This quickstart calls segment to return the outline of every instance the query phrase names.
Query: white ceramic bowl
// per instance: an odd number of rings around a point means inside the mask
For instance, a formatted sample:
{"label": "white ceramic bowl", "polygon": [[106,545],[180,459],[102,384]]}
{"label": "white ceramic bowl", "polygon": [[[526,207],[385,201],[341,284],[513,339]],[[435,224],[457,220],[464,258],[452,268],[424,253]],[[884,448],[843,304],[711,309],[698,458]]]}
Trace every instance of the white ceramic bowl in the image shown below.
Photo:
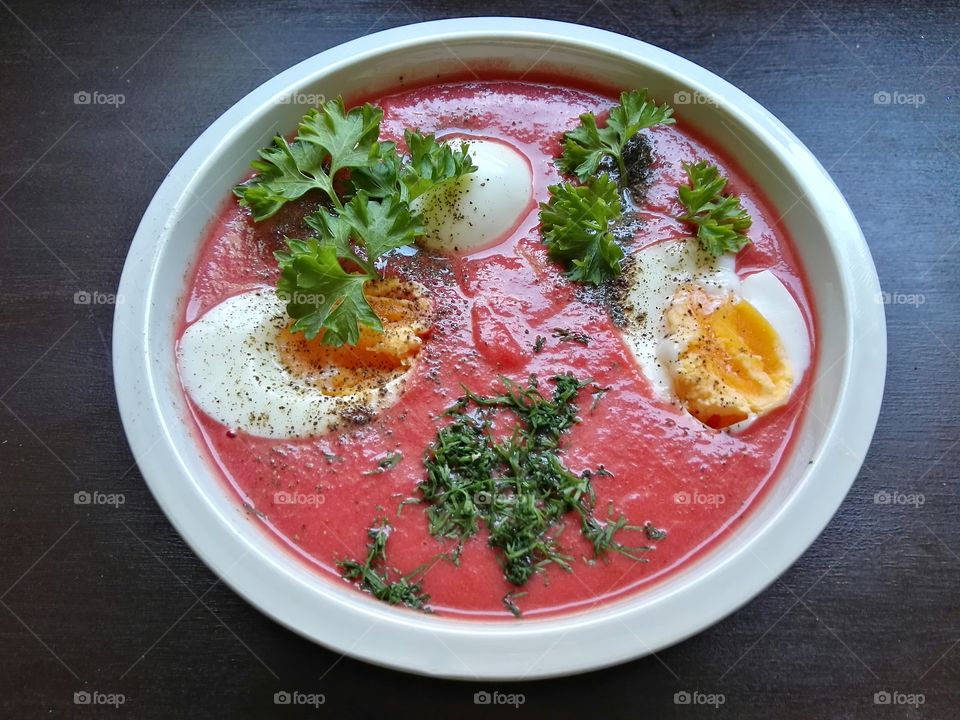
{"label": "white ceramic bowl", "polygon": [[[383,665],[426,674],[458,678],[517,679],[551,676],[603,667],[655,651],[707,628],[755,596],[800,556],[827,524],[853,482],[867,451],[881,404],[885,370],[885,323],[874,265],[855,218],[823,167],[789,130],[751,98],[705,69],[651,45],[593,28],[546,21],[506,18],[480,18],[432,22],[388,30],[344,44],[311,58],[274,77],[234,105],[198,138],[169,173],[147,210],[131,246],[119,289],[126,302],[117,305],[113,338],[116,387],[123,423],[137,462],[159,505],[194,551],[239,594],[278,622],[334,650]],[[521,72],[534,66],[621,88],[648,87],[655,98],[671,103],[680,91],[713,101],[677,106],[680,122],[703,132],[715,145],[737,159],[784,217],[810,281],[818,314],[819,348],[812,399],[793,453],[774,488],[723,543],[661,584],[597,609],[551,619],[501,622],[460,621],[394,609],[314,572],[286,552],[240,509],[204,457],[190,420],[174,364],[174,339],[188,276],[207,223],[272,133],[292,130],[305,107],[281,101],[295,94],[352,95],[391,89],[402,74],[406,83],[447,73],[463,75],[465,66],[491,64]]]}

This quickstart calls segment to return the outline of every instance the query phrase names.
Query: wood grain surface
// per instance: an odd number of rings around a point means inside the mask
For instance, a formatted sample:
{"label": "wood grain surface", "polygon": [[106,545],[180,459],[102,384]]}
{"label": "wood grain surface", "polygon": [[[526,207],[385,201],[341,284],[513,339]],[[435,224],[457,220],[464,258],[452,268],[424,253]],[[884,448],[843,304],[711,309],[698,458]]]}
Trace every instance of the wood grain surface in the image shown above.
{"label": "wood grain surface", "polygon": [[[0,5],[0,487],[0,714],[4,717],[403,717],[880,718],[960,718],[960,481],[960,230],[960,70],[960,4],[942,1],[862,3],[824,0],[641,3],[622,0],[483,1],[366,0],[336,3],[199,0],[48,2],[1,0]],[[333,45],[378,30],[428,19],[492,14],[546,17],[600,27],[651,42],[699,63],[743,89],[785,122],[828,168],[862,224],[886,291],[889,340],[887,390],[874,442],[855,486],[833,521],[800,561],[752,602],[712,628],[655,656],[571,679],[513,684],[436,681],[366,665],[316,646],[272,622],[223,585],[185,545],[151,498],[132,460],[117,413],[110,362],[111,304],[123,262],[140,217],[170,166],[206,127],[240,97],[282,69]],[[323,693],[321,707],[277,707],[274,692]],[[475,692],[522,693],[519,709],[474,704]],[[75,492],[123,493],[120,507],[77,505]],[[123,694],[120,708],[76,704],[75,692]],[[722,694],[722,706],[677,704],[675,692]],[[76,103],[82,92],[124,95],[122,105]],[[911,504],[883,503],[883,492],[917,496]]]}

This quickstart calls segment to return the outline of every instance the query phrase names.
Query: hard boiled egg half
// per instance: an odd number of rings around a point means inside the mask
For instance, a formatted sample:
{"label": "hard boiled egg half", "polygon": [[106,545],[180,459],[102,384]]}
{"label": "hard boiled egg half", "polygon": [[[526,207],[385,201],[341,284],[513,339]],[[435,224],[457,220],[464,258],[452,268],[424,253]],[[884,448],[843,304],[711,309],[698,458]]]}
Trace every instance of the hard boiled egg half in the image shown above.
{"label": "hard boiled egg half", "polygon": [[445,141],[456,149],[467,144],[470,157],[477,170],[452,181],[439,185],[414,200],[410,207],[421,215],[426,232],[418,242],[429,248],[446,252],[468,253],[495,244],[512,232],[533,207],[532,191],[532,170],[528,158],[512,145],[500,140],[485,138],[468,138],[456,137]]}
{"label": "hard boiled egg half", "polygon": [[626,270],[624,336],[658,397],[680,405],[704,424],[714,428],[743,429],[754,420],[787,402],[810,364],[810,340],[803,314],[787,288],[769,269],[741,278],[736,274],[734,256],[729,254],[716,258],[703,251],[695,237],[658,243],[635,254]]}
{"label": "hard boiled egg half", "polygon": [[353,346],[332,347],[321,343],[321,336],[309,341],[300,333],[291,333],[284,302],[272,288],[255,289],[223,300],[186,328],[177,346],[181,380],[192,401],[205,413],[230,429],[257,436],[276,438],[300,438],[318,434],[345,422],[362,422],[397,400],[430,326],[431,304],[420,284],[385,278],[365,285],[366,300],[381,319],[383,333],[361,326],[360,342]]}

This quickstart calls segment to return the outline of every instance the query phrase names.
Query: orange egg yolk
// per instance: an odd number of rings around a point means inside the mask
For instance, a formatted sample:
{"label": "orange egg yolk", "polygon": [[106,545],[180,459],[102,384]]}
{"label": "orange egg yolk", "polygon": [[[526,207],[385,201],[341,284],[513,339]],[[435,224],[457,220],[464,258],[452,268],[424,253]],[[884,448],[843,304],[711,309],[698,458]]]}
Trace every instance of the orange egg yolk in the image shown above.
{"label": "orange egg yolk", "polygon": [[322,333],[310,341],[301,333],[291,333],[288,328],[280,332],[277,342],[281,360],[292,373],[311,382],[324,394],[330,396],[350,395],[358,391],[382,387],[405,372],[415,359],[430,328],[432,308],[423,288],[416,284],[389,278],[368,283],[364,289],[365,298],[381,320],[383,331],[379,332],[364,325],[360,325],[360,336],[357,344],[334,347],[322,343]]}
{"label": "orange egg yolk", "polygon": [[792,389],[793,375],[778,334],[762,314],[750,303],[731,295],[724,296],[712,295],[697,286],[679,289],[665,314],[668,336],[680,348],[670,368],[675,392],[686,409],[704,424],[714,428],[724,428],[775,408],[786,402]]}

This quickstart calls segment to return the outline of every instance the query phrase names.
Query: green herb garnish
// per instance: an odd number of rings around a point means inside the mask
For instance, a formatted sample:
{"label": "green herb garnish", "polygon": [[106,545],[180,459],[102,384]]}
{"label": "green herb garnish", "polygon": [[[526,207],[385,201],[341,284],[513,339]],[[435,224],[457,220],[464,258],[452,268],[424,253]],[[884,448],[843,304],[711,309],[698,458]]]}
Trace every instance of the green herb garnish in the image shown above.
{"label": "green herb garnish", "polygon": [[646,89],[621,93],[619,104],[611,108],[605,127],[598,127],[595,115],[591,113],[580,114],[580,125],[564,134],[563,153],[558,160],[558,166],[564,173],[577,176],[581,182],[586,182],[588,178],[595,176],[604,157],[610,157],[616,164],[622,180],[627,181],[627,168],[623,156],[623,152],[629,140],[640,130],[659,124],[673,124],[672,108],[665,104],[658,106],[648,97]]}
{"label": "green herb garnish", "polygon": [[515,599],[524,597],[528,593],[520,591],[512,591],[507,593],[506,593],[502,599],[504,606],[516,617],[521,617],[522,613],[520,609],[515,603]]}
{"label": "green herb garnish", "polygon": [[649,540],[653,541],[657,541],[665,539],[668,533],[663,529],[657,528],[648,521],[644,526],[644,530]]}
{"label": "green herb garnish", "polygon": [[533,347],[533,353],[540,353],[543,349],[546,343],[546,338],[543,336],[537,335],[534,342]]}
{"label": "green herb garnish", "polygon": [[277,286],[278,294],[287,301],[287,314],[297,321],[290,327],[293,332],[303,332],[308,339],[312,339],[323,329],[323,342],[330,345],[355,344],[359,339],[359,323],[378,331],[383,331],[380,320],[367,301],[362,287],[377,276],[367,272],[347,272],[340,263],[335,246],[315,239],[305,240],[287,239],[289,252],[275,252],[281,271],[281,276]]}
{"label": "green herb garnish", "polygon": [[364,475],[368,475],[379,474],[391,469],[397,465],[403,458],[402,452],[398,451],[386,453],[379,461],[376,468],[362,473]]}
{"label": "green herb garnish", "polygon": [[744,232],[753,224],[750,215],[742,206],[738,196],[722,194],[727,182],[715,165],[702,161],[695,164],[684,163],[683,167],[689,177],[689,185],[681,185],[678,189],[679,200],[687,210],[679,219],[697,226],[697,236],[704,250],[717,257],[727,252],[736,253],[750,241]]}
{"label": "green herb garnish", "polygon": [[[620,102],[611,109],[604,127],[599,127],[594,113],[580,114],[580,125],[564,134],[562,155],[557,159],[558,168],[566,174],[576,176],[582,184],[564,183],[549,187],[550,201],[540,205],[541,234],[551,257],[566,264],[569,278],[579,282],[598,285],[621,274],[624,252],[615,240],[610,228],[622,218],[623,206],[620,200],[620,189],[608,172],[597,173],[607,160],[606,167],[613,173],[613,164],[620,183],[625,189],[631,181],[625,152],[630,144],[636,156],[637,144],[631,142],[641,130],[660,124],[673,124],[672,108],[665,104],[659,106],[648,98],[646,89],[621,93]],[[650,156],[648,143],[646,154],[640,153],[648,164]],[[630,160],[636,171],[638,161]]]}
{"label": "green herb garnish", "polygon": [[275,253],[282,272],[277,291],[287,302],[287,313],[296,321],[291,329],[312,339],[322,332],[322,343],[336,346],[358,342],[361,325],[382,332],[381,322],[362,294],[365,283],[381,278],[376,261],[393,249],[413,243],[425,231],[419,215],[411,209],[410,202],[436,186],[475,171],[465,143],[456,149],[436,141],[435,137],[408,130],[404,138],[411,155],[401,157],[394,143],[378,140],[383,111],[369,104],[346,110],[341,97],[309,111],[300,123],[298,137],[290,143],[280,136],[252,164],[257,176],[233,189],[241,204],[250,208],[255,222],[269,218],[288,202],[299,199],[309,191],[318,191],[323,205],[304,220],[317,237],[303,240],[286,238],[288,250]]}
{"label": "green herb garnish", "polygon": [[349,559],[338,562],[342,575],[345,579],[356,583],[363,590],[370,592],[374,597],[391,605],[400,605],[429,612],[427,605],[429,597],[423,590],[420,582],[414,582],[412,578],[423,571],[422,569],[391,579],[398,572],[386,567],[386,546],[392,527],[384,518],[367,530],[369,541],[366,559],[362,561]]}
{"label": "green herb garnish", "polygon": [[611,388],[610,386],[600,387],[602,386],[595,386],[596,389],[591,393],[593,400],[590,409],[590,414],[594,413],[602,399]]}
{"label": "green herb garnish", "polygon": [[274,215],[285,203],[299,198],[310,190],[321,190],[335,206],[341,203],[334,189],[334,181],[339,170],[369,167],[377,161],[379,150],[379,125],[383,112],[369,104],[346,111],[342,98],[338,97],[308,112],[299,124],[299,135],[291,144],[278,134],[272,146],[260,151],[260,159],[250,163],[258,172],[255,178],[233,189],[242,204],[250,207],[256,222]]}
{"label": "green herb garnish", "polygon": [[[440,429],[424,461],[428,476],[418,487],[420,499],[427,507],[430,534],[436,537],[453,539],[462,543],[486,527],[489,545],[498,551],[506,580],[520,587],[537,571],[552,563],[570,571],[572,557],[565,553],[558,541],[563,519],[571,512],[579,515],[581,531],[592,544],[595,558],[612,551],[637,559],[649,547],[624,545],[618,538],[621,531],[642,530],[610,512],[607,519],[596,517],[592,476],[605,474],[603,469],[574,473],[562,460],[561,439],[578,419],[576,397],[591,381],[580,381],[568,374],[553,377],[554,391],[546,398],[532,381],[526,387],[502,377],[504,394],[486,397],[468,391],[447,413],[454,422]],[[492,430],[496,414],[507,412],[516,418],[512,431],[505,436],[497,437]]]}
{"label": "green herb garnish", "polygon": [[575,281],[597,285],[612,277],[620,276],[622,269],[620,263],[624,254],[610,230],[610,225],[621,217],[622,207],[616,185],[607,174],[589,177],[584,185],[565,183],[549,187],[550,202],[540,204],[541,235],[551,258],[564,262],[568,268],[567,277]]}

